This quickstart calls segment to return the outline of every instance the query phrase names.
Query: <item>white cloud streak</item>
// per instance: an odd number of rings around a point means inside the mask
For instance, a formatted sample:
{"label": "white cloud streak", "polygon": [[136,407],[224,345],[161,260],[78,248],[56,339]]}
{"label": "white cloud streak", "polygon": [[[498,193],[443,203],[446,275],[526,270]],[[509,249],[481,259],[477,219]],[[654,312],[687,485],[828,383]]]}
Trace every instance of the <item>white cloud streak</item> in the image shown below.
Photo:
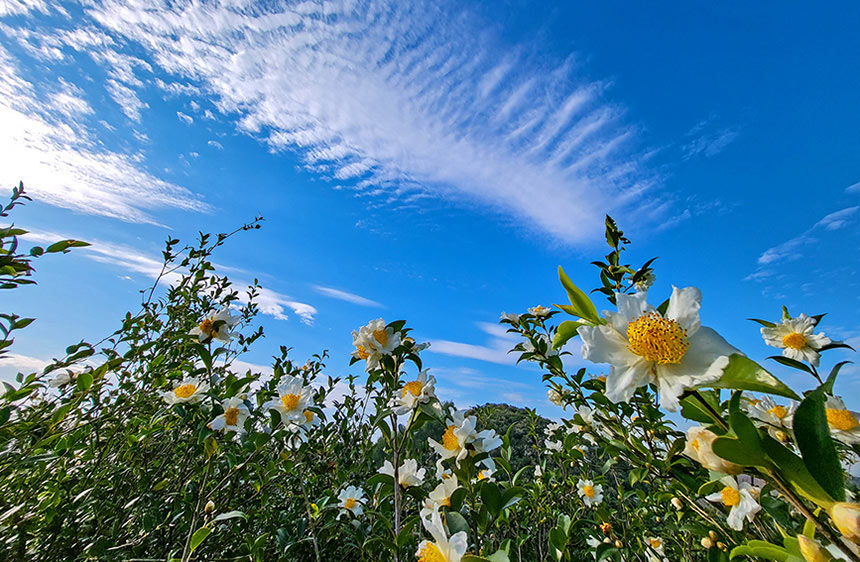
{"label": "white cloud streak", "polygon": [[382,304],[378,302],[353,293],[329,287],[314,285],[313,289],[319,293],[328,297],[366,307],[385,308]]}
{"label": "white cloud streak", "polygon": [[481,345],[445,340],[431,340],[429,351],[446,355],[461,357],[505,365],[516,365],[517,353],[510,354],[507,352],[519,342],[516,337],[506,332],[506,329],[502,326],[485,322],[477,322],[476,324],[480,330],[491,337],[485,345]]}

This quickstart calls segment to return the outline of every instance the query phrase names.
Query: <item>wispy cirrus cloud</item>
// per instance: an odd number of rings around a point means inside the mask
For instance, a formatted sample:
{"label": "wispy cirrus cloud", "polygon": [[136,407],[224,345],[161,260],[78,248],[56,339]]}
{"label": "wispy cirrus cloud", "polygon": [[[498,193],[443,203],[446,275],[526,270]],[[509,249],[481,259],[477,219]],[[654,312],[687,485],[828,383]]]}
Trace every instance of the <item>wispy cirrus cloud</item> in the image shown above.
{"label": "wispy cirrus cloud", "polygon": [[[640,151],[637,128],[626,121],[624,109],[606,98],[607,82],[588,78],[574,56],[551,64],[536,45],[511,46],[501,42],[455,4],[408,3],[380,0],[358,3],[346,0],[322,3],[294,2],[169,3],[146,0],[98,0],[87,3],[73,29],[41,29],[28,39],[33,51],[80,49],[106,68],[117,96],[155,84],[173,95],[203,96],[243,132],[263,140],[275,151],[290,150],[301,156],[307,168],[382,204],[428,196],[486,209],[518,219],[526,227],[572,243],[593,237],[605,211],[647,214],[659,205],[642,197],[654,181],[644,162],[648,151]],[[147,109],[126,95],[119,101],[131,120]],[[153,73],[159,75],[141,84],[140,75]],[[76,37],[63,43],[55,37]]]}
{"label": "wispy cirrus cloud", "polygon": [[447,355],[467,358],[505,365],[515,365],[518,354],[514,353],[507,353],[519,342],[518,338],[507,332],[503,326],[486,322],[477,322],[476,326],[484,333],[490,337],[487,343],[483,345],[445,340],[432,339],[429,351]]}
{"label": "wispy cirrus cloud", "polygon": [[688,159],[696,156],[713,157],[721,152],[739,136],[739,130],[735,127],[727,127],[715,126],[714,122],[716,118],[713,116],[698,123],[688,131],[686,135],[689,139],[681,148],[684,159]]}
{"label": "wispy cirrus cloud", "polygon": [[384,308],[384,305],[378,302],[353,293],[329,287],[314,285],[313,289],[317,292],[328,297],[352,303],[361,306],[379,308]]}

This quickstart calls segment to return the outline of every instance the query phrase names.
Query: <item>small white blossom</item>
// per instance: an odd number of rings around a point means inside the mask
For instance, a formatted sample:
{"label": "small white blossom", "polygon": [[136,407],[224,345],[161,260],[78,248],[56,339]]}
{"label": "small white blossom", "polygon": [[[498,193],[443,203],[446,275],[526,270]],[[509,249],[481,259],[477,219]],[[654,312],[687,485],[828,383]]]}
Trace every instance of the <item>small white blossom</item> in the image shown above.
{"label": "small white blossom", "polygon": [[731,476],[725,476],[719,480],[724,486],[722,490],[706,497],[709,501],[721,503],[730,509],[727,519],[728,524],[733,530],[742,531],[745,519],[751,523],[761,507],[758,501],[760,489],[753,486],[749,480],[741,477],[737,480]]}
{"label": "small white blossom", "polygon": [[577,484],[577,493],[579,494],[586,506],[590,507],[601,503],[603,499],[603,489],[601,484],[595,484],[590,480],[580,480]]}
{"label": "small white blossom", "polygon": [[170,391],[163,392],[162,397],[168,404],[173,405],[183,403],[196,403],[202,400],[205,396],[205,392],[209,390],[208,383],[199,381],[197,377],[191,377],[183,380]]}
{"label": "small white blossom", "polygon": [[[400,466],[398,470],[398,480],[400,485],[404,487],[419,486],[423,483],[426,471],[426,469],[422,468],[418,469],[417,461],[414,459],[407,459]],[[383,465],[378,471],[381,474],[385,474],[394,477],[394,467],[390,461],[386,460]]]}
{"label": "small white blossom", "polygon": [[795,318],[788,318],[773,327],[761,327],[761,333],[767,345],[781,349],[783,356],[799,361],[806,361],[814,366],[818,365],[820,356],[819,352],[820,348],[832,342],[823,333],[813,334],[816,324],[816,320],[803,313]]}

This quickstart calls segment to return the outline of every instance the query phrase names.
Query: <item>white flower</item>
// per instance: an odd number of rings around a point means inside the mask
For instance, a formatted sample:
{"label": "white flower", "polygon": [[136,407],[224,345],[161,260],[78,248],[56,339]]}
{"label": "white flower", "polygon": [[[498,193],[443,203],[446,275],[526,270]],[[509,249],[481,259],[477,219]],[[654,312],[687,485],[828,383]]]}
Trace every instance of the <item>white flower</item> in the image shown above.
{"label": "white flower", "polygon": [[[530,339],[526,339],[522,344],[524,352],[532,353],[538,356],[547,358],[559,355],[558,350],[554,349],[547,335],[543,334],[537,334],[535,337],[535,344]],[[541,351],[541,348],[545,349],[545,353]]]}
{"label": "white flower", "polygon": [[539,305],[528,309],[527,312],[532,315],[539,318],[546,317],[553,309]]}
{"label": "white flower", "polygon": [[751,417],[768,425],[768,432],[775,438],[783,442],[788,441],[788,435],[792,427],[794,410],[796,410],[798,403],[791,401],[788,406],[779,405],[770,396],[763,396],[759,399],[755,399],[743,398],[742,405],[744,409]]}
{"label": "white flower", "polygon": [[278,398],[270,400],[263,404],[263,409],[275,410],[279,412],[284,423],[301,425],[307,422],[305,411],[312,402],[313,389],[309,386],[305,386],[302,377],[285,375],[278,387]]}
{"label": "white flower", "polygon": [[427,370],[423,370],[418,375],[416,380],[405,383],[399,392],[399,396],[395,396],[393,407],[394,412],[398,415],[402,415],[408,413],[420,403],[424,403],[428,402],[435,397],[435,377],[427,375]]}
{"label": "white flower", "polygon": [[171,390],[162,393],[162,397],[168,404],[173,405],[181,403],[196,403],[204,398],[204,393],[209,390],[209,385],[205,382],[201,382],[195,377],[185,379]]}
{"label": "white flower", "polygon": [[547,389],[547,397],[550,402],[557,406],[564,407],[565,406],[563,395],[554,388]]}
{"label": "white flower", "polygon": [[432,510],[422,511],[421,518],[424,527],[433,537],[433,541],[424,540],[420,543],[416,554],[419,562],[460,562],[468,547],[466,531],[459,531],[449,538],[442,521],[438,506],[434,505]]}
{"label": "white flower", "polygon": [[542,465],[536,464],[534,470],[534,476],[536,479],[540,479],[543,475],[543,470],[541,466]]}
{"label": "white flower", "polygon": [[799,361],[806,361],[814,366],[818,365],[820,356],[818,350],[832,341],[822,333],[812,334],[817,322],[805,314],[801,314],[795,318],[788,318],[773,327],[761,327],[761,333],[767,345],[782,349],[782,356]]}
{"label": "white flower", "polygon": [[577,484],[577,493],[579,494],[586,506],[590,507],[601,503],[603,498],[603,489],[601,484],[595,484],[590,480],[580,480]]}
{"label": "white flower", "polygon": [[755,515],[761,508],[757,500],[759,496],[760,489],[753,486],[752,483],[743,479],[739,483],[733,476],[725,476],[719,480],[724,486],[722,490],[706,497],[708,501],[719,502],[726,506],[731,508],[727,518],[728,525],[733,529],[739,531],[743,529],[744,519],[752,522]]}
{"label": "white flower", "polygon": [[594,413],[593,409],[586,405],[582,405],[578,407],[576,412],[583,421],[584,425],[574,424],[573,428],[575,432],[582,432],[591,427],[594,426]]}
{"label": "white flower", "polygon": [[428,497],[430,501],[438,506],[451,507],[451,497],[455,491],[459,488],[457,477],[452,475],[447,478],[442,479],[440,483],[430,493]]}
{"label": "white flower", "polygon": [[355,516],[360,516],[363,512],[363,504],[365,500],[363,489],[350,485],[343,489],[338,496],[338,504],[340,510],[337,518],[346,515],[350,512]]}
{"label": "white flower", "polygon": [[636,283],[635,282],[634,287],[635,291],[640,293],[647,292],[656,280],[656,276],[652,270],[645,275]]}
{"label": "white flower", "polygon": [[372,321],[358,330],[352,332],[354,349],[353,356],[367,360],[367,370],[377,369],[381,357],[385,355],[391,355],[394,350],[401,345],[401,333],[387,326],[382,318]]}
{"label": "white flower", "polygon": [[[417,461],[414,459],[407,459],[400,466],[398,470],[398,480],[400,485],[404,487],[419,486],[423,483],[426,471],[424,468],[418,469]],[[378,471],[378,473],[388,475],[394,477],[394,468],[391,462],[386,460],[383,465]]]}
{"label": "white flower", "polygon": [[442,444],[430,438],[428,443],[440,457],[440,461],[453,458],[457,464],[469,454],[467,445],[473,442],[478,436],[476,429],[477,420],[475,416],[466,416],[464,411],[454,411],[447,421],[448,425],[442,436]]}
{"label": "white flower", "polygon": [[646,301],[647,293],[617,294],[618,312],[603,311],[608,324],[595,326],[582,326],[577,330],[582,339],[582,356],[593,363],[608,363],[611,367],[606,383],[606,397],[613,401],[628,401],[639,387],[653,383],[659,388],[661,407],[674,412],[679,408],[679,398],[685,389],[695,388],[718,380],[729,361],[729,355],[739,353],[712,329],[701,326],[699,316],[701,292],[692,286],[681,290],[674,286],[666,314],[662,315]]}
{"label": "white flower", "polygon": [[57,388],[67,385],[75,380],[76,373],[69,371],[58,371],[55,375],[48,379],[47,384],[48,387]]}
{"label": "white flower", "polygon": [[519,323],[520,318],[520,314],[503,312],[501,314],[500,320],[506,320],[510,322],[515,324]]}
{"label": "white flower", "polygon": [[547,450],[552,451],[562,451],[562,442],[559,440],[549,440],[549,439],[545,441],[545,446]]}
{"label": "white flower", "polygon": [[709,430],[701,426],[695,426],[688,429],[686,434],[685,455],[698,462],[707,469],[727,474],[736,474],[742,471],[742,467],[723,459],[714,453],[712,449],[712,443],[718,436]]}
{"label": "white flower", "polygon": [[479,432],[471,443],[474,454],[488,453],[498,448],[502,445],[503,441],[496,433],[495,431],[490,429]]}
{"label": "white flower", "polygon": [[659,537],[646,537],[646,542],[651,549],[658,555],[663,557],[664,551],[663,540]]}
{"label": "white flower", "polygon": [[196,337],[200,343],[208,343],[214,339],[226,343],[232,338],[232,328],[240,321],[239,317],[232,316],[231,311],[225,308],[212,315],[208,316],[197,326],[190,331],[189,334]]}
{"label": "white flower", "polygon": [[604,542],[599,539],[589,535],[586,539],[586,543],[592,550],[591,554],[596,560],[597,554],[596,549]]}
{"label": "white flower", "polygon": [[223,413],[219,415],[207,425],[209,428],[216,431],[221,429],[224,433],[233,432],[240,434],[244,433],[244,426],[245,422],[250,415],[250,411],[245,404],[242,398],[234,396],[222,402]]}
{"label": "white flower", "polygon": [[484,481],[493,482],[496,480],[492,477],[497,470],[490,468],[486,468],[479,470],[476,479],[478,481]]}
{"label": "white flower", "polygon": [[828,423],[832,437],[848,445],[852,445],[860,443],[860,413],[847,410],[845,405],[841,398],[833,396],[828,396],[825,405],[825,410]]}

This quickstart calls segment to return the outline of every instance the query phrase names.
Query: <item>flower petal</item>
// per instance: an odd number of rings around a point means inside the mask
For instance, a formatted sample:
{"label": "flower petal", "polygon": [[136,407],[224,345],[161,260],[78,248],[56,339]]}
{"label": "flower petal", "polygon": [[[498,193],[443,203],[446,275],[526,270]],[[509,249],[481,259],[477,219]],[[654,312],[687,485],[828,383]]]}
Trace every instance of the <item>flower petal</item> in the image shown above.
{"label": "flower petal", "polygon": [[651,369],[651,363],[638,357],[637,360],[627,367],[613,365],[607,378],[605,395],[610,400],[614,402],[624,402],[628,401],[639,387],[646,385],[654,381],[654,377]]}
{"label": "flower petal", "polygon": [[702,297],[701,292],[697,287],[689,287],[682,289],[673,286],[673,290],[666,313],[667,318],[675,320],[687,331],[687,335],[691,337],[698,331],[701,325],[699,315]]}

